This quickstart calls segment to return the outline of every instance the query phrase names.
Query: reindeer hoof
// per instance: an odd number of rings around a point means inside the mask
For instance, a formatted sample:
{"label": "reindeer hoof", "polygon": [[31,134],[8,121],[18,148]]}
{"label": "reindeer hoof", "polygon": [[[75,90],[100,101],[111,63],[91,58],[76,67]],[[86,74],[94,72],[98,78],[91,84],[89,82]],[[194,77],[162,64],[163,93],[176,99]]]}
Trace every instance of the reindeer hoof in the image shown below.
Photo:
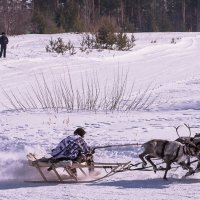
{"label": "reindeer hoof", "polygon": [[200,168],[196,168],[194,172],[196,173],[200,172]]}
{"label": "reindeer hoof", "polygon": [[146,163],[142,163],[142,167],[145,168],[147,164]]}
{"label": "reindeer hoof", "polygon": [[153,168],[154,173],[158,172],[157,171],[157,167],[155,165]]}
{"label": "reindeer hoof", "polygon": [[157,169],[161,170],[165,170],[167,169],[162,166],[158,166],[160,167]]}
{"label": "reindeer hoof", "polygon": [[190,176],[190,174],[191,173],[187,172],[184,177]]}
{"label": "reindeer hoof", "polygon": [[188,170],[189,169],[185,166],[182,166],[183,171],[184,170]]}
{"label": "reindeer hoof", "polygon": [[186,177],[192,175],[196,174],[195,173],[195,171],[190,171],[186,173],[185,176]]}

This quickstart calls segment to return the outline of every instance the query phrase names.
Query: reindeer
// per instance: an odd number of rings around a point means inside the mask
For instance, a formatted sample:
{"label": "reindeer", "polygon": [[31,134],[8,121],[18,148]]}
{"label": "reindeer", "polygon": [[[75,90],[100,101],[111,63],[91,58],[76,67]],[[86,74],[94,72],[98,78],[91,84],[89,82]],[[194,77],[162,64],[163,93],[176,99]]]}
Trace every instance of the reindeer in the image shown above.
{"label": "reindeer", "polygon": [[[194,137],[191,137],[191,127],[189,125],[185,124],[184,125],[188,128],[189,132],[189,136],[181,137],[180,136],[178,132],[178,128],[181,126],[175,127],[174,127],[176,130],[176,134],[177,132],[178,138],[174,141],[177,141],[183,144],[188,144],[192,142],[197,148],[200,154],[200,134],[198,133],[196,133]],[[196,168],[195,171],[196,172],[200,170],[200,162],[199,158],[200,159],[199,155],[197,156],[196,156],[198,160],[199,160]],[[187,165],[190,166],[190,157],[188,157],[187,161]]]}
{"label": "reindeer", "polygon": [[144,168],[147,164],[146,160],[145,159],[152,165],[155,173],[156,173],[157,169],[156,165],[152,162],[151,158],[158,158],[163,159],[166,164],[165,172],[164,175],[163,179],[167,180],[166,175],[167,177],[167,173],[171,168],[171,163],[176,162],[190,171],[188,173],[192,174],[194,172],[193,168],[185,164],[185,159],[186,161],[189,156],[196,156],[198,152],[197,147],[192,143],[190,143],[186,145],[176,141],[171,141],[158,139],[154,139],[147,142],[142,145],[144,147],[144,151],[139,156],[140,158],[143,162],[143,166]]}

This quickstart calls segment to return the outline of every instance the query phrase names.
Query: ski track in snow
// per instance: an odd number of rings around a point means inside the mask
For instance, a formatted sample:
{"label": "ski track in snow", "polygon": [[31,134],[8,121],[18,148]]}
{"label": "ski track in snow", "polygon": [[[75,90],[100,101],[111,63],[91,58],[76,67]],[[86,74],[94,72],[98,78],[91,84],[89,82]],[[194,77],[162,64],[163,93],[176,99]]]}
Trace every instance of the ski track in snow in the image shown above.
{"label": "ski track in snow", "polygon": [[[77,126],[82,126],[87,130],[86,140],[90,146],[100,146],[113,144],[142,143],[153,138],[157,138],[173,140],[177,138],[174,127],[185,123],[192,126],[192,135],[200,131],[200,111],[200,68],[199,64],[200,48],[200,33],[136,33],[136,46],[129,52],[106,51],[100,52],[95,51],[89,54],[77,52],[75,56],[50,54],[45,52],[45,46],[51,38],[63,37],[65,41],[72,40],[78,48],[81,36],[77,34],[31,35],[25,35],[10,37],[10,42],[8,47],[7,58],[0,60],[0,87],[7,91],[23,91],[35,84],[35,76],[44,75],[50,83],[54,77],[58,79],[69,71],[75,86],[79,88],[81,75],[91,75],[97,73],[101,84],[104,85],[105,81],[111,81],[110,75],[118,71],[128,72],[128,84],[135,81],[135,90],[143,89],[152,82],[155,86],[154,95],[158,95],[160,99],[149,112],[116,112],[106,114],[102,112],[95,113],[89,112],[67,113],[63,111],[59,113],[35,111],[26,112],[6,111],[3,105],[0,106],[0,200],[18,200],[29,199],[33,200],[46,199],[66,199],[99,200],[160,199],[166,199],[170,200],[178,198],[185,199],[200,199],[199,186],[200,173],[186,178],[182,178],[186,172],[180,168],[169,171],[169,181],[162,181],[163,172],[149,172],[131,171],[120,173],[96,183],[78,184],[27,183],[23,180],[40,179],[37,171],[28,166],[26,159],[26,154],[32,152],[42,156],[48,154],[61,139],[72,133]],[[97,150],[95,154],[95,160],[106,162],[125,162],[130,161],[134,163],[140,162],[138,155],[141,151],[140,145]],[[0,90],[1,103],[6,104],[7,100]],[[188,135],[188,130],[182,126],[180,131],[182,135]],[[171,44],[171,38],[175,38],[176,44]],[[150,43],[156,39],[156,43]]]}

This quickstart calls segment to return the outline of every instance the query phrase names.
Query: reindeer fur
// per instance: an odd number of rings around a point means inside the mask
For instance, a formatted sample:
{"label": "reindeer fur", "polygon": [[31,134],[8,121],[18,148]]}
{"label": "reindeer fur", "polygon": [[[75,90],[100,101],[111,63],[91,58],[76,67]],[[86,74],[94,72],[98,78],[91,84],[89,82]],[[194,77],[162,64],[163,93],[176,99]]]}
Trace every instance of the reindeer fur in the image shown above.
{"label": "reindeer fur", "polygon": [[147,166],[147,161],[146,163],[145,158],[153,167],[155,173],[157,169],[157,168],[155,164],[152,162],[151,158],[158,158],[163,159],[166,164],[165,173],[163,178],[166,179],[167,173],[171,168],[171,163],[175,162],[179,164],[189,170],[189,174],[193,172],[193,169],[185,164],[185,160],[190,156],[192,156],[196,155],[196,150],[195,146],[191,145],[186,145],[176,141],[172,141],[156,139],[147,142],[142,145],[144,149],[143,154],[142,152],[139,156],[140,158],[143,162],[143,166]]}

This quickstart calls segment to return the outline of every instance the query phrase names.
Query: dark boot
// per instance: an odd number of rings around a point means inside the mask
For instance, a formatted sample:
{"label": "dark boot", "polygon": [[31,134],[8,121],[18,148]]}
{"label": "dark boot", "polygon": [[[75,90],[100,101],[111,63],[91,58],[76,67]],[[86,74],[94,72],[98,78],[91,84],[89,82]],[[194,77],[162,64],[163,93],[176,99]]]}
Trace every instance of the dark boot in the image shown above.
{"label": "dark boot", "polygon": [[1,59],[3,52],[3,47],[1,45],[0,56]]}

